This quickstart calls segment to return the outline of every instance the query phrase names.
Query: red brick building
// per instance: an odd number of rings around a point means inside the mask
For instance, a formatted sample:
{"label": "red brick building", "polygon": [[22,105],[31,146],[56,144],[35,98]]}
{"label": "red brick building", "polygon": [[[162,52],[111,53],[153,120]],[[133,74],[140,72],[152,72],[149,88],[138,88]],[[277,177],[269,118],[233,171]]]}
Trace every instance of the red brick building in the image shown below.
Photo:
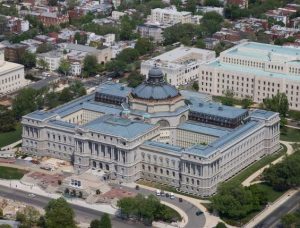
{"label": "red brick building", "polygon": [[52,25],[55,26],[55,25],[59,25],[63,23],[68,23],[69,21],[69,16],[67,15],[59,15],[55,13],[51,13],[45,12],[46,13],[42,13],[38,16],[38,20],[42,22],[44,26],[48,27]]}

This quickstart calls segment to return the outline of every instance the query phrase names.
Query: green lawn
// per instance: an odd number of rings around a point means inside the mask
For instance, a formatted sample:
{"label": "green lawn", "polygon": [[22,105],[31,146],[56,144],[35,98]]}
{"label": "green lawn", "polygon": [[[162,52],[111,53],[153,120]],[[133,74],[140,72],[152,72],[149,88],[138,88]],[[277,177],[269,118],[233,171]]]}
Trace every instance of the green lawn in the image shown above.
{"label": "green lawn", "polygon": [[14,131],[4,133],[0,133],[0,147],[6,146],[21,139],[22,132],[22,128],[20,124],[19,123],[16,127],[16,130]]}
{"label": "green lawn", "polygon": [[280,136],[280,140],[294,142],[300,142],[300,129],[289,128],[287,127],[283,130],[282,128]]}
{"label": "green lawn", "polygon": [[261,168],[275,160],[281,156],[286,153],[287,149],[285,145],[281,144],[281,145],[283,148],[283,149],[276,153],[271,155],[266,156],[251,165],[229,180],[227,183],[237,185],[239,185],[252,174]]}
{"label": "green lawn", "polygon": [[6,167],[0,166],[0,178],[3,179],[21,179],[27,171],[14,168],[8,167]]}
{"label": "green lawn", "polygon": [[290,110],[288,113],[288,117],[294,119],[294,120],[298,120],[299,122],[300,118],[300,112],[298,111]]}

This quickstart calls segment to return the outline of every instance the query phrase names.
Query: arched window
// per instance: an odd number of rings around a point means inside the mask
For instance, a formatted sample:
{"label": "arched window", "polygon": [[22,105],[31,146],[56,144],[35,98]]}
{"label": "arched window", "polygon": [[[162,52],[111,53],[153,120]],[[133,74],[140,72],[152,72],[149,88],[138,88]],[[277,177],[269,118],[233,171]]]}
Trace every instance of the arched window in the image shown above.
{"label": "arched window", "polygon": [[160,120],[157,122],[160,126],[161,127],[170,127],[170,123],[166,120]]}

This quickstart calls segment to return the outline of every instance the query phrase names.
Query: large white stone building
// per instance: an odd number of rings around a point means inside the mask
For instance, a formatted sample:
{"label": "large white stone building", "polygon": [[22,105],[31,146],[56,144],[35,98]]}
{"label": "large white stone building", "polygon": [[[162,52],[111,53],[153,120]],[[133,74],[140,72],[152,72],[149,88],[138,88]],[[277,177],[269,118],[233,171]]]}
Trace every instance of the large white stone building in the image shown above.
{"label": "large white stone building", "polygon": [[168,7],[163,9],[159,8],[156,8],[151,10],[151,15],[148,16],[148,21],[151,23],[158,23],[164,25],[169,24],[173,25],[179,23],[183,23],[181,24],[188,23],[192,23],[192,14],[191,12],[183,11],[177,11],[176,7]]}
{"label": "large white stone building", "polygon": [[207,97],[198,93],[186,91],[179,91],[174,87],[164,81],[163,74],[158,67],[151,69],[147,80],[136,88],[132,89],[116,83],[110,82],[103,84],[93,93],[48,111],[36,111],[23,117],[22,121],[23,129],[22,151],[38,156],[48,156],[70,161],[74,164],[75,169],[79,175],[89,169],[106,171],[105,178],[129,182],[135,181],[141,178],[169,185],[177,188],[184,192],[202,196],[209,196],[216,192],[219,183],[225,181],[252,163],[264,156],[276,152],[279,148],[279,117],[278,113],[260,110],[251,111],[225,106],[207,101]]}
{"label": "large white stone building", "polygon": [[221,96],[227,90],[233,91],[236,97],[240,98],[251,97],[254,102],[262,103],[265,98],[274,96],[279,92],[285,93],[289,101],[290,109],[300,110],[300,50],[296,48],[285,47],[259,43],[247,42],[236,46],[221,53],[219,58],[203,66],[200,71],[199,84],[199,91],[213,95]]}
{"label": "large white stone building", "polygon": [[25,79],[24,72],[24,66],[19,64],[14,63],[5,61],[4,54],[4,46],[1,45],[0,48],[0,96],[3,95],[8,94],[17,90],[27,85],[28,85],[28,81]]}
{"label": "large white stone building", "polygon": [[202,69],[202,65],[215,59],[215,52],[213,51],[196,48],[181,46],[163,54],[155,57],[149,60],[143,61],[141,64],[141,74],[148,76],[147,75],[150,69],[155,65],[159,66],[164,74],[167,81],[171,84],[175,86],[183,85],[188,83],[194,80],[198,79],[200,70]]}
{"label": "large white stone building", "polygon": [[49,51],[51,52],[42,53],[37,55],[37,66],[39,67],[43,67],[39,65],[39,61],[40,59],[45,61],[48,65],[49,70],[51,71],[55,71],[59,69],[61,59],[65,58],[62,52],[54,51]]}

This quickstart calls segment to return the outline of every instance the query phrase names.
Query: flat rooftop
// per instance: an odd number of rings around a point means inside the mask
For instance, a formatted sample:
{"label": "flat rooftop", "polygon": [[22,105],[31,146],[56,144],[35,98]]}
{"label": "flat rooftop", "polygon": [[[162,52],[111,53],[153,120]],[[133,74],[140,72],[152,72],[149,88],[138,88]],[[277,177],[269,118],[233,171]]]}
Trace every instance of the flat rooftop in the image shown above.
{"label": "flat rooftop", "polygon": [[188,55],[192,55],[192,54],[201,56],[198,60],[206,61],[206,56],[212,54],[216,53],[213,51],[202,49],[190,47],[181,46],[165,53],[155,57],[150,60],[158,60],[168,62],[174,62],[183,57]]}
{"label": "flat rooftop", "polygon": [[[247,42],[233,47],[221,53],[221,55],[228,55],[241,56],[252,58],[261,59],[259,60],[269,61],[270,57],[272,61],[272,56],[283,56],[287,57],[287,61],[288,59],[292,59],[294,58],[299,60],[300,58],[300,49],[282,46],[267,44],[252,42]],[[285,59],[280,59],[283,60]],[[277,61],[279,60],[274,60]]]}
{"label": "flat rooftop", "polygon": [[97,132],[105,135],[109,135],[123,138],[127,140],[131,140],[137,137],[145,134],[153,130],[158,127],[154,125],[142,122],[143,121],[135,121],[128,119],[112,115],[105,115],[103,116],[98,118],[82,126],[82,128],[89,130],[93,132]]}
{"label": "flat rooftop", "polygon": [[126,97],[131,93],[132,89],[133,88],[128,87],[118,83],[110,82],[105,82],[107,83],[102,84],[98,87],[97,87],[96,91],[100,93],[107,94],[120,97]]}
{"label": "flat rooftop", "polygon": [[[207,65],[213,67],[216,69],[218,68],[220,69],[229,71],[234,72],[239,72],[242,74],[247,74],[256,76],[260,77],[259,76],[274,78],[278,78],[282,79],[282,78],[290,80],[299,81],[300,79],[300,77],[297,75],[292,75],[280,73],[271,72],[256,68],[244,66],[222,63],[218,60],[211,62]],[[299,62],[299,66],[300,68],[300,64]]]}
{"label": "flat rooftop", "polygon": [[226,135],[230,133],[231,131],[231,130],[224,128],[212,125],[210,125],[193,121],[186,121],[178,126],[177,128],[181,130],[189,131],[201,134],[209,135],[211,136],[218,137],[218,138]]}
{"label": "flat rooftop", "polygon": [[208,115],[215,116],[219,116],[223,118],[234,119],[239,117],[247,113],[248,111],[249,110],[234,107],[230,106],[226,106],[218,103],[212,102],[203,102],[199,101],[199,102],[192,103],[190,106],[190,110],[196,112],[202,113]]}

